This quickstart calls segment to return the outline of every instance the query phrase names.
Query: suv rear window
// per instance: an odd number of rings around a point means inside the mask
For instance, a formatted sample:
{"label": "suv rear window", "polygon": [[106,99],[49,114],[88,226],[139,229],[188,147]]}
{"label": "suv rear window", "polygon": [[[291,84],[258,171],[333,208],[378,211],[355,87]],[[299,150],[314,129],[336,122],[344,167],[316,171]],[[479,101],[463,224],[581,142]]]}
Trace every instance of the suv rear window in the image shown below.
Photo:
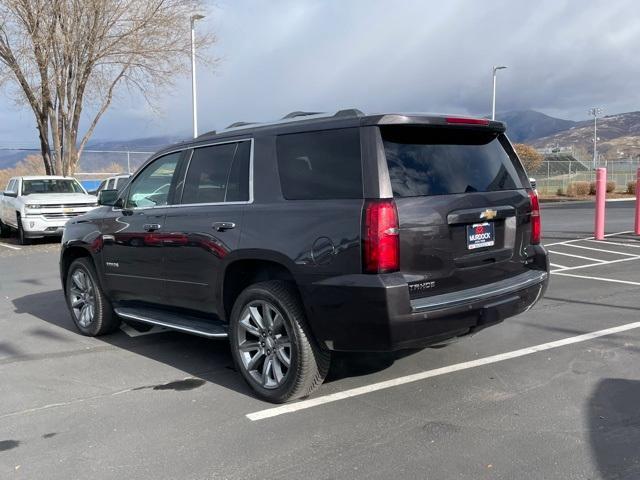
{"label": "suv rear window", "polygon": [[340,129],[282,135],[277,137],[277,147],[278,167],[283,195],[287,199],[293,200],[308,199],[338,199],[361,198],[363,194],[359,128]]}
{"label": "suv rear window", "polygon": [[397,197],[408,197],[508,190],[524,188],[522,178],[524,174],[518,160],[504,136],[495,132],[477,131],[462,129],[428,127],[381,127],[382,135],[393,193]]}

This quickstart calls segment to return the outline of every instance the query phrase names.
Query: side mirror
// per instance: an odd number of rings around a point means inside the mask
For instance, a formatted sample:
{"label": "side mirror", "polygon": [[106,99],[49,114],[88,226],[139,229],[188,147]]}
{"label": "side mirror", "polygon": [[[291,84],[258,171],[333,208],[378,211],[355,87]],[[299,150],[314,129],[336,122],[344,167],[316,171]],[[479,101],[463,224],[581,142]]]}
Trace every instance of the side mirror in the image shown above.
{"label": "side mirror", "polygon": [[118,202],[122,203],[118,197],[120,193],[116,190],[112,189],[113,190],[103,190],[99,192],[98,197],[98,205],[105,206],[119,206]]}
{"label": "side mirror", "polygon": [[10,191],[6,191],[2,193],[4,196],[16,198],[18,193]]}

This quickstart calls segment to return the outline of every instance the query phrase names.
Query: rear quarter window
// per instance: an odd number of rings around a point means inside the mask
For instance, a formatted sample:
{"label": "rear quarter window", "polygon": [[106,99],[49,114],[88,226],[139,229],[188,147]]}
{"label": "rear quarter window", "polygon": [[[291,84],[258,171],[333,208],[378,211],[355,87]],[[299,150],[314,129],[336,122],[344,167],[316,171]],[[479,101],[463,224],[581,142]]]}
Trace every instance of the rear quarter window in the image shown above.
{"label": "rear quarter window", "polygon": [[278,168],[283,196],[290,200],[319,199],[345,199],[362,198],[363,194],[359,128],[354,128],[329,130],[281,135],[276,138]]}
{"label": "rear quarter window", "polygon": [[381,128],[387,163],[394,196],[399,197],[426,196],[522,189],[524,172],[516,156],[504,135],[496,132],[455,128],[395,126]]}

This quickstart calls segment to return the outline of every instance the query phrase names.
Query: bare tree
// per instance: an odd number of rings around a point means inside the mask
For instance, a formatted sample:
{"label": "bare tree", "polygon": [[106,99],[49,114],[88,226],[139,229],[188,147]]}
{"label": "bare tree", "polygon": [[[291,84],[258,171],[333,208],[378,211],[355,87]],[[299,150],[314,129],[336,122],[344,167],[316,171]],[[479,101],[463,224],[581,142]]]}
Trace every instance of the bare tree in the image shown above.
{"label": "bare tree", "polygon": [[[110,106],[116,93],[122,88],[141,93],[150,104],[183,73],[188,70],[190,48],[189,17],[202,6],[200,0],[0,0],[0,80],[7,80],[16,87],[17,98],[30,106],[35,116],[45,169],[48,174],[61,173],[65,175],[75,173],[80,156],[100,119]],[[213,34],[203,34],[197,40],[200,51],[215,41]],[[84,127],[83,135],[79,133],[81,119]]]}

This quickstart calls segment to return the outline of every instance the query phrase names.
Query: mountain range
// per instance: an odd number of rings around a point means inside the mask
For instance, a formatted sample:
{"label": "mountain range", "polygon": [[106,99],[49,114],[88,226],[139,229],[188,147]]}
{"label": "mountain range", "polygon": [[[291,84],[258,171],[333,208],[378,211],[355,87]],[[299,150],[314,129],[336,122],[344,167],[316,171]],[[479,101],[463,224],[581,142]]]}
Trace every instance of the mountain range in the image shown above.
{"label": "mountain range", "polygon": [[[507,124],[507,134],[513,142],[530,144],[537,148],[571,147],[578,155],[589,157],[593,150],[593,120],[575,121],[556,118],[534,110],[521,110],[515,111],[499,112],[496,117]],[[110,153],[85,153],[81,162],[82,170],[87,171],[103,168],[115,162],[126,166],[126,154],[116,152],[130,151],[131,167],[137,166],[148,156],[148,152],[154,152],[166,146],[187,139],[179,136],[155,136],[125,140],[95,140],[87,145],[87,150],[106,151]],[[640,156],[640,111],[605,116],[598,119],[598,153],[607,159],[635,157]],[[0,169],[11,167],[27,155],[35,152],[2,149],[0,144]]]}

